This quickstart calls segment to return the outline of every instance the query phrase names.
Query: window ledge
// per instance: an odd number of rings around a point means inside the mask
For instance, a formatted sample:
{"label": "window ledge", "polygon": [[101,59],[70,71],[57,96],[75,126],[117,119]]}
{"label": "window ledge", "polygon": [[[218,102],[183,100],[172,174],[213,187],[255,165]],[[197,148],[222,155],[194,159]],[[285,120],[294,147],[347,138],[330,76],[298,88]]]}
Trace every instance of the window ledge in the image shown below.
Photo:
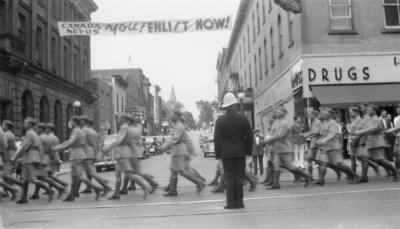
{"label": "window ledge", "polygon": [[353,29],[351,30],[330,30],[328,33],[328,35],[356,35],[359,33],[355,30]]}
{"label": "window ledge", "polygon": [[381,31],[382,34],[396,34],[400,33],[400,28],[383,28]]}
{"label": "window ledge", "polygon": [[289,49],[294,46],[295,43],[293,39],[291,42],[290,40],[290,43],[288,47]]}

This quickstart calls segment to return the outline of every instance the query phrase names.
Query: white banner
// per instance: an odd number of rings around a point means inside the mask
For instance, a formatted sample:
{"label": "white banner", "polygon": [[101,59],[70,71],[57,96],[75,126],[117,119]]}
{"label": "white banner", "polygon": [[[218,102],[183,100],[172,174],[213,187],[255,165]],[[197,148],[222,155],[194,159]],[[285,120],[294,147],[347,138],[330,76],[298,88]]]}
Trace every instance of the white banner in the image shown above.
{"label": "white banner", "polygon": [[216,18],[205,18],[182,20],[172,20],[144,21],[140,22],[136,21],[132,21],[119,23],[108,23],[86,22],[58,22],[58,27],[60,36],[81,36],[104,35],[110,36],[119,35],[155,34],[168,33],[182,33],[200,31],[212,31],[232,29],[232,16]]}

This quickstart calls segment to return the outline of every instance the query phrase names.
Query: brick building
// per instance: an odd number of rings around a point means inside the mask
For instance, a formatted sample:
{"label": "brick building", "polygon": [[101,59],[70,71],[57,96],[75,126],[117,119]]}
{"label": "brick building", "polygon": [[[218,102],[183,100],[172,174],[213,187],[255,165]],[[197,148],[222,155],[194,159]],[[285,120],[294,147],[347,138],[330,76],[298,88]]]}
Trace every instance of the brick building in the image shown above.
{"label": "brick building", "polygon": [[73,101],[80,101],[83,106],[83,112],[89,115],[93,115],[92,108],[92,103],[97,99],[91,83],[87,83],[90,79],[90,37],[60,37],[57,28],[57,21],[90,21],[90,14],[98,9],[93,0],[80,1],[60,0],[56,1],[50,0],[1,0],[0,5],[0,120],[12,120],[16,125],[16,134],[21,135],[22,120],[29,116],[43,122],[54,122],[57,127],[56,133],[60,139],[66,139],[68,134],[67,125],[68,120],[73,114]]}
{"label": "brick building", "polygon": [[[285,11],[271,0],[242,0],[240,5],[232,34],[227,49],[219,54],[218,66],[219,74],[218,82],[226,85],[219,85],[220,90],[230,90],[236,84],[245,89],[250,88],[254,91],[254,117],[255,127],[266,131],[268,127],[267,115],[272,108],[282,104],[289,110],[289,119],[296,115],[304,116],[308,107],[330,106],[342,114],[343,119],[347,118],[346,107],[365,102],[371,102],[392,111],[394,105],[399,102],[398,96],[400,68],[398,61],[400,57],[400,10],[400,1],[352,0],[302,0],[302,13],[296,14]],[[220,98],[225,93],[220,91]]]}
{"label": "brick building", "polygon": [[107,81],[100,78],[94,78],[93,81],[96,87],[97,94],[99,99],[94,103],[94,113],[95,129],[99,131],[104,135],[111,134],[114,129],[114,122],[112,121],[114,118],[113,100],[113,88],[111,84]]}

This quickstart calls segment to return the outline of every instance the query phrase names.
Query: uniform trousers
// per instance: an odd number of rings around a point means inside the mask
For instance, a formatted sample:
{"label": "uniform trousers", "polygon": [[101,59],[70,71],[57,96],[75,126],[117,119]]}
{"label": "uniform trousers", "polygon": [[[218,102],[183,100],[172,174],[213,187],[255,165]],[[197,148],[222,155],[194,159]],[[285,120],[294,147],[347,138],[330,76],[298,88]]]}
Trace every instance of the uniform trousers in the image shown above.
{"label": "uniform trousers", "polygon": [[222,158],[223,167],[226,181],[226,191],[227,207],[233,207],[231,208],[240,207],[243,205],[243,185],[245,174],[246,160],[245,156],[240,158]]}

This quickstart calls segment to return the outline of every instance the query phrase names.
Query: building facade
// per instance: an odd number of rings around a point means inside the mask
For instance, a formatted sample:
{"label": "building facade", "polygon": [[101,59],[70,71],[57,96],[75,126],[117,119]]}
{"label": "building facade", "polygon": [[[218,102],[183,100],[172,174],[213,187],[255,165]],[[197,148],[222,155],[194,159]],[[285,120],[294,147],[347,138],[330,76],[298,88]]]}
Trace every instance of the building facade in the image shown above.
{"label": "building facade", "polygon": [[60,37],[57,28],[57,21],[61,20],[68,21],[90,21],[90,14],[98,9],[93,0],[79,1],[61,0],[57,1],[47,0],[1,0],[0,5],[0,120],[10,120],[15,123],[17,136],[22,134],[22,121],[27,117],[32,117],[41,122],[54,122],[57,128],[56,133],[60,139],[66,139],[68,134],[67,124],[69,119],[74,113],[72,105],[75,101],[80,101],[85,114],[93,116],[93,103],[97,98],[90,83],[90,37]]}
{"label": "building facade", "polygon": [[[251,0],[241,2],[231,38],[222,61],[218,61],[220,69],[226,69],[226,74],[219,70],[219,83],[238,83],[239,87],[252,88],[254,92],[254,126],[266,132],[268,128],[268,114],[272,108],[281,105],[288,109],[290,119],[295,115],[304,117],[306,110],[312,107],[316,108],[322,106],[335,108],[341,115],[343,119],[347,118],[346,107],[362,103],[374,103],[391,111],[393,106],[399,103],[397,93],[400,81],[397,77],[400,73],[399,63],[400,49],[400,34],[399,13],[400,1],[350,0],[337,1],[333,0],[312,0],[302,1],[302,13],[296,14],[285,11],[271,0]],[[225,84],[218,87],[223,89]]]}
{"label": "building facade", "polygon": [[94,128],[98,131],[103,135],[108,135],[112,133],[115,128],[113,120],[114,118],[113,95],[113,88],[111,84],[105,80],[99,78],[95,78],[92,80],[95,85],[98,98],[99,98],[94,104],[94,119],[95,123]]}

